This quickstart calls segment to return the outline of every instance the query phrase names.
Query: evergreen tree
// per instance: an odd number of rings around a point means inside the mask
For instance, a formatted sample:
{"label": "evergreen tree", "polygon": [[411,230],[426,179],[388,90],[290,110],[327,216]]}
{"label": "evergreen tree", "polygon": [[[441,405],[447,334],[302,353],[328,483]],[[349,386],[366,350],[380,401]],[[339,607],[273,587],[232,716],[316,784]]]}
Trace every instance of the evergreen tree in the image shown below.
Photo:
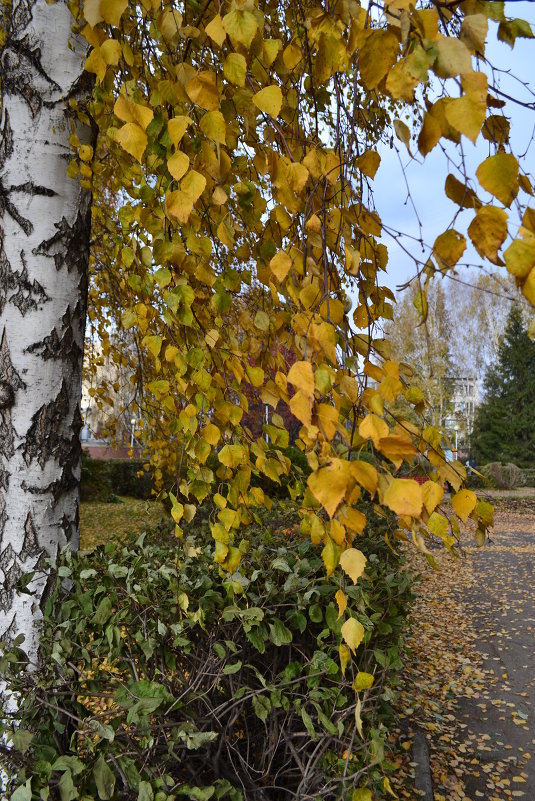
{"label": "evergreen tree", "polygon": [[474,455],[479,463],[487,463],[492,461],[511,462],[523,467],[532,466],[535,462],[535,344],[530,340],[523,322],[520,308],[515,305],[511,310],[499,350],[497,363],[488,370],[484,383],[485,399],[477,411],[472,440]]}

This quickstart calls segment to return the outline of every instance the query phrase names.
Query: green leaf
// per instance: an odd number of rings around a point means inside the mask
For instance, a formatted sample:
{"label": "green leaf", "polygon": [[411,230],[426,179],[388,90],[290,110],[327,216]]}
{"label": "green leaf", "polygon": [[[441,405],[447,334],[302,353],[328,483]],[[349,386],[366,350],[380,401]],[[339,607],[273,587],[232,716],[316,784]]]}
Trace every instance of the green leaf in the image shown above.
{"label": "green leaf", "polygon": [[271,709],[271,703],[269,699],[264,695],[254,695],[252,701],[254,710],[257,717],[258,717],[264,724],[266,720]]}
{"label": "green leaf", "polygon": [[147,781],[141,781],[139,784],[138,796],[137,801],[153,801],[154,795],[153,790],[151,784]]}
{"label": "green leaf", "polygon": [[108,801],[112,798],[116,781],[114,772],[110,769],[102,755],[101,755],[94,766],[93,773],[95,780],[99,797],[103,801]]}
{"label": "green leaf", "polygon": [[228,675],[232,675],[236,673],[241,669],[242,665],[242,661],[237,661],[237,662],[225,665],[223,669],[223,674]]}
{"label": "green leaf", "polygon": [[112,613],[112,603],[110,598],[106,595],[100,602],[94,615],[92,619],[92,623],[96,625],[103,625],[107,622],[110,617]]}
{"label": "green leaf", "polygon": [[277,646],[285,645],[291,643],[293,638],[292,632],[279,620],[275,619],[274,623],[269,623],[270,631],[270,640]]}
{"label": "green leaf", "polygon": [[20,785],[14,792],[10,797],[10,801],[31,801],[32,797],[31,782],[31,778],[26,781],[25,785]]}

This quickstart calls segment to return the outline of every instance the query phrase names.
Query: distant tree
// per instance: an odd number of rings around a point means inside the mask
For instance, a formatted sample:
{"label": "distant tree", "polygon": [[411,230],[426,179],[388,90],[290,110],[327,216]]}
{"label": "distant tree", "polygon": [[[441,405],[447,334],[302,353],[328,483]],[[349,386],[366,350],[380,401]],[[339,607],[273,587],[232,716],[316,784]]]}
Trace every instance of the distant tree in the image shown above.
{"label": "distant tree", "polygon": [[[433,279],[427,290],[425,301],[422,301],[422,294],[415,284],[400,297],[395,307],[393,321],[385,326],[385,331],[390,342],[392,358],[409,367],[413,374],[409,381],[418,385],[428,406],[428,412],[434,425],[442,425],[451,405],[451,384],[449,379],[454,372],[451,352],[452,330],[452,322],[442,282]],[[399,399],[397,404],[402,403],[403,399]]]}
{"label": "distant tree", "polygon": [[478,462],[485,463],[493,461],[512,462],[522,467],[531,466],[535,461],[535,417],[533,413],[535,402],[535,344],[528,336],[520,307],[515,304],[510,311],[504,335],[500,345],[497,362],[487,372],[484,384],[485,399],[477,410],[472,440],[474,454]]}

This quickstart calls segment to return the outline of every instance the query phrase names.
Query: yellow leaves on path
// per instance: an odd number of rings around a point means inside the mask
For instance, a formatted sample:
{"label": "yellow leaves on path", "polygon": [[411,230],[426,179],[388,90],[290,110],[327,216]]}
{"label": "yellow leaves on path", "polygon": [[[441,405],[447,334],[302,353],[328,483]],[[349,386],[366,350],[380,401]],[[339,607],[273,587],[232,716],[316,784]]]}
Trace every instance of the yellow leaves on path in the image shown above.
{"label": "yellow leaves on path", "polygon": [[483,188],[502,202],[505,206],[509,207],[518,193],[518,181],[519,165],[517,159],[511,154],[501,152],[488,158],[480,164],[476,171],[477,178]]}
{"label": "yellow leaves on path", "polygon": [[413,479],[392,479],[383,496],[383,503],[398,515],[414,517],[419,517],[422,511],[423,501],[422,487]]}
{"label": "yellow leaves on path", "polygon": [[363,640],[365,631],[361,623],[351,616],[342,626],[341,633],[343,638],[350,650],[354,653]]}
{"label": "yellow leaves on path", "polygon": [[462,489],[451,497],[451,503],[455,512],[460,519],[465,523],[477,504],[477,496],[472,490]]}
{"label": "yellow leaves on path", "polygon": [[252,99],[254,104],[258,109],[276,119],[282,108],[282,93],[281,88],[277,85],[272,85],[262,89],[254,95]]}
{"label": "yellow leaves on path", "polygon": [[502,209],[491,206],[483,206],[477,212],[468,229],[468,233],[473,244],[480,256],[487,258],[493,263],[497,265],[504,264],[498,255],[498,250],[501,246],[507,237],[507,213]]}
{"label": "yellow leaves on path", "polygon": [[349,576],[353,582],[353,584],[356,584],[359,577],[363,574],[367,560],[365,555],[359,550],[352,548],[347,549],[341,554],[339,562],[342,569]]}

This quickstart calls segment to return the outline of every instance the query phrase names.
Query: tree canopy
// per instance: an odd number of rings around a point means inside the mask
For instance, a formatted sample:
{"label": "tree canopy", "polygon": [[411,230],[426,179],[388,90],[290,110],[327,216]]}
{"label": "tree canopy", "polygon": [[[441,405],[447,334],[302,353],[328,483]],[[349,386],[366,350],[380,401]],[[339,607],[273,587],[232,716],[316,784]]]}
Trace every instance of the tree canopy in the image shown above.
{"label": "tree canopy", "polygon": [[535,400],[535,344],[528,335],[519,306],[512,306],[500,346],[497,362],[489,368],[484,382],[485,398],[476,415],[472,442],[476,459],[482,464],[495,461],[517,464],[522,467],[532,467],[535,461],[535,424],[533,420],[533,411]]}
{"label": "tree canopy", "polygon": [[[379,326],[392,317],[393,293],[380,282],[389,260],[381,221],[374,207],[373,180],[381,161],[381,145],[392,136],[424,157],[443,142],[459,151],[482,135],[490,152],[471,176],[463,159],[450,165],[443,190],[457,208],[454,219],[436,239],[419,274],[415,302],[423,318],[428,314],[427,286],[434,273],[453,271],[470,241],[482,259],[507,266],[529,301],[534,300],[535,226],[533,211],[520,202],[534,191],[520,159],[511,152],[504,98],[483,55],[490,30],[512,47],[518,37],[533,37],[528,23],[506,18],[503,3],[479,2],[417,4],[404,0],[363,7],[351,0],[337,4],[239,2],[174,5],[153,0],[140,2],[85,0],[79,22],[92,49],[85,66],[97,79],[90,113],[100,132],[96,152],[72,140],[76,155],[69,170],[106,201],[95,204],[90,321],[105,348],[110,348],[110,324],[133,331],[136,343],[133,379],[144,386],[143,410],[148,419],[146,448],[157,478],[174,477],[173,514],[178,526],[195,514],[196,504],[213,491],[219,510],[212,526],[216,561],[232,574],[245,556],[238,530],[251,519],[255,505],[271,503],[250,476],[264,475],[277,482],[291,467],[282,450],[289,441],[281,411],[286,406],[301,425],[297,444],[306,454],[311,473],[305,492],[296,485],[295,497],[302,497],[302,532],[322,546],[325,568],[330,575],[340,564],[350,579],[357,580],[363,558],[353,544],[367,522],[354,506],[361,493],[370,495],[399,516],[400,534],[421,543],[433,532],[451,545],[459,523],[437,511],[446,479],[458,494],[454,508],[462,520],[474,516],[480,540],[491,517],[473,493],[461,489],[465,468],[445,463],[439,428],[425,422],[422,391],[403,375]],[[273,413],[262,437],[249,436],[241,423],[252,387]],[[425,452],[434,470],[426,490],[397,471]],[[417,415],[418,424],[400,419],[388,409],[402,395]],[[258,300],[253,309],[240,299],[252,288]],[[462,214],[469,219],[465,234],[454,225]],[[514,240],[501,256],[501,248],[514,231]],[[516,235],[517,211],[524,223]],[[374,454],[374,466],[359,457]]]}

